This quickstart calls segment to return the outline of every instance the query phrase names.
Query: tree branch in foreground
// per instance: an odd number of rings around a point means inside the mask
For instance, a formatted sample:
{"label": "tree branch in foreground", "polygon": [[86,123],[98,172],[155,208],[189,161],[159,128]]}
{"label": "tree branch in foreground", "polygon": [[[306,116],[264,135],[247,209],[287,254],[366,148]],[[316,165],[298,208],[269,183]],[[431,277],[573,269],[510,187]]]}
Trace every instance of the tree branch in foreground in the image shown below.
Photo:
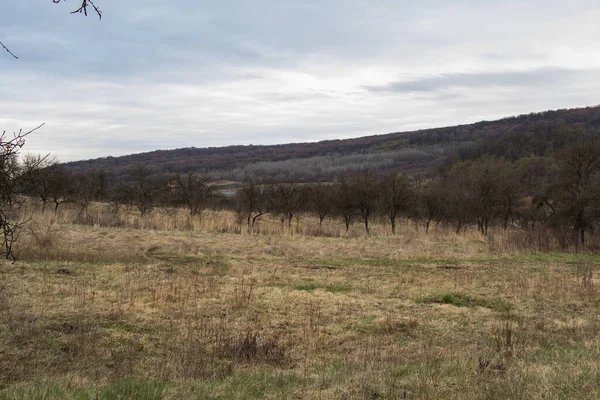
{"label": "tree branch in foreground", "polygon": [[[99,18],[101,21],[102,15],[102,11],[96,6],[92,0],[82,0],[82,2],[81,6],[77,9],[71,12],[71,14],[79,13],[83,13],[86,16],[88,16],[88,12],[87,8],[90,6],[92,7]],[[56,4],[57,4],[61,2],[61,0],[51,0]]]}
{"label": "tree branch in foreground", "polygon": [[1,42],[0,41],[0,46],[16,59],[18,59],[18,57],[13,53]]}

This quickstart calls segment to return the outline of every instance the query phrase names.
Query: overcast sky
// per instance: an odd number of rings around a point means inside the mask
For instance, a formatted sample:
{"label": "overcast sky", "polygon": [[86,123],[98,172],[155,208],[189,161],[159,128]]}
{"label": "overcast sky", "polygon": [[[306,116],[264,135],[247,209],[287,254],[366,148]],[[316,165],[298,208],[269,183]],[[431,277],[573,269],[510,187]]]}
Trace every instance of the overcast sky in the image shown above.
{"label": "overcast sky", "polygon": [[104,13],[102,20],[68,13],[79,5],[73,0],[56,5],[50,0],[17,0],[2,3],[0,15],[0,40],[20,58],[16,61],[6,52],[0,53],[0,130],[12,131],[47,124],[27,140],[26,151],[50,153],[65,161],[164,149],[249,144],[269,144],[345,138],[488,120],[536,111],[600,104],[600,0],[487,1],[317,0],[224,0],[207,2],[195,0],[94,0]]}

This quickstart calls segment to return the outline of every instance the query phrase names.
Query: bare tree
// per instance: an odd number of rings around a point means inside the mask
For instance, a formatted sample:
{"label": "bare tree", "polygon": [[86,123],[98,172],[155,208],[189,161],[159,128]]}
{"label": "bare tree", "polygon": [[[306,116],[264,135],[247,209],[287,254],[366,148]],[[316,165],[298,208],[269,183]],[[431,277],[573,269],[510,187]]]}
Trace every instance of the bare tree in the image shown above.
{"label": "bare tree", "polygon": [[124,204],[128,204],[137,208],[142,216],[153,210],[157,204],[161,195],[166,191],[166,185],[162,185],[162,182],[152,178],[150,168],[143,164],[139,164],[129,172],[129,177],[130,181],[116,189],[117,195],[117,200]]}
{"label": "bare tree", "polygon": [[82,215],[93,201],[103,201],[106,195],[107,189],[107,179],[105,171],[101,170],[102,171],[90,171],[86,173],[82,173],[72,176],[74,202],[79,206],[78,216]]}
{"label": "bare tree", "polygon": [[369,225],[370,219],[377,209],[379,201],[380,189],[379,179],[373,173],[365,172],[356,176],[351,179],[351,185],[352,195],[354,199],[357,213],[360,215],[364,222],[366,234],[370,234]]}
{"label": "bare tree", "polygon": [[334,209],[336,214],[342,217],[347,233],[356,215],[356,203],[352,191],[351,185],[348,179],[342,175],[338,179],[334,187]]}
{"label": "bare tree", "polygon": [[576,234],[581,245],[585,244],[585,231],[593,228],[593,224],[600,218],[600,141],[581,141],[564,150],[557,155],[560,168],[559,178],[555,184],[549,187],[545,200],[555,219],[567,221],[572,227]]}
{"label": "bare tree", "polygon": [[15,256],[13,251],[13,247],[19,236],[20,230],[26,222],[19,220],[18,213],[25,199],[20,194],[22,186],[22,169],[18,159],[18,155],[25,143],[25,138],[31,133],[40,128],[43,124],[25,133],[21,131],[10,136],[3,132],[0,136],[0,229],[1,233],[0,242],[0,250],[6,259],[10,259],[15,260]]}
{"label": "bare tree", "polygon": [[305,191],[302,186],[291,182],[282,184],[274,186],[271,193],[273,205],[273,210],[280,213],[282,217],[282,222],[287,219],[288,225],[288,229],[291,228],[291,224],[294,217],[297,217],[304,208],[307,196]]}
{"label": "bare tree", "polygon": [[439,182],[432,182],[422,190],[418,198],[418,203],[416,212],[425,223],[425,230],[428,234],[430,226],[430,222],[434,221],[439,225],[440,221],[442,220],[444,208],[444,196],[442,188]]}
{"label": "bare tree", "polygon": [[214,187],[209,182],[209,177],[189,171],[187,174],[179,174],[174,177],[173,181],[174,185],[173,192],[176,204],[186,206],[190,212],[190,216],[200,216],[207,204],[214,191]]}
{"label": "bare tree", "polygon": [[391,224],[393,234],[396,234],[396,220],[400,214],[408,210],[413,199],[413,196],[410,185],[406,177],[401,174],[393,174],[385,177],[381,182],[380,188],[381,198],[381,209],[389,219]]}
{"label": "bare tree", "polygon": [[269,187],[265,185],[261,185],[252,180],[247,180],[243,187],[236,192],[235,199],[235,205],[239,220],[246,219],[249,230],[252,230],[257,220],[268,212],[271,205],[269,199]]}
{"label": "bare tree", "polygon": [[322,225],[325,219],[334,212],[334,187],[330,185],[320,184],[312,184],[307,187],[308,207],[319,217],[319,233],[322,234]]}
{"label": "bare tree", "polygon": [[445,220],[454,225],[457,234],[465,231],[474,220],[473,211],[473,193],[470,189],[470,180],[468,176],[459,172],[453,171],[453,173],[444,178],[441,182],[439,190],[443,200],[443,216]]}
{"label": "bare tree", "polygon": [[75,193],[72,177],[56,159],[37,155],[26,155],[24,159],[24,176],[26,191],[29,195],[37,196],[42,202],[42,209],[45,210],[47,203],[53,203],[55,212],[56,212],[61,204],[74,201]]}
{"label": "bare tree", "polygon": [[23,177],[25,185],[25,191],[28,195],[38,197],[42,202],[42,208],[44,211],[46,206],[50,199],[50,193],[49,180],[43,178],[43,173],[50,167],[56,164],[58,162],[48,156],[44,156],[31,154],[26,154],[23,158]]}
{"label": "bare tree", "polygon": [[457,172],[465,175],[469,181],[466,190],[470,192],[470,207],[479,229],[482,234],[487,235],[489,226],[497,216],[499,216],[503,207],[502,190],[502,167],[500,163],[495,160],[481,160],[467,166],[463,171]]}

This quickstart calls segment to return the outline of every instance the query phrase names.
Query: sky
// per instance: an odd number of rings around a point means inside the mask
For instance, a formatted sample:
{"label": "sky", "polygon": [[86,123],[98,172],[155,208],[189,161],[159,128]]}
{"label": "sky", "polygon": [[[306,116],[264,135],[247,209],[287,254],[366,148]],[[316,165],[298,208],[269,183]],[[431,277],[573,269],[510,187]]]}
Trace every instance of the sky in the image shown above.
{"label": "sky", "polygon": [[251,144],[272,144],[346,138],[475,122],[553,109],[600,105],[600,0],[407,1],[397,0],[225,0],[206,2],[195,0],[95,0],[104,18],[69,14],[81,4],[74,0],[54,4],[51,0],[6,1],[0,8],[0,39],[19,59],[0,52],[0,131],[13,132],[46,124],[28,138],[24,152],[51,154],[64,162],[164,149]]}

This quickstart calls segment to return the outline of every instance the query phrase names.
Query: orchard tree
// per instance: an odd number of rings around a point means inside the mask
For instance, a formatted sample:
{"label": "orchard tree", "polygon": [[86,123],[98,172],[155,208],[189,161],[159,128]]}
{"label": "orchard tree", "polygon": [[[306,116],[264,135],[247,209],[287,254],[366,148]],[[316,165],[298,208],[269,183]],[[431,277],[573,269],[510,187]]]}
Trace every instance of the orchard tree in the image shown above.
{"label": "orchard tree", "polygon": [[581,141],[560,152],[557,156],[560,169],[559,177],[555,184],[549,187],[545,202],[550,208],[555,219],[560,224],[568,223],[577,235],[578,241],[581,245],[585,244],[585,231],[593,228],[594,223],[600,219],[600,141]]}
{"label": "orchard tree", "polygon": [[351,184],[348,179],[342,175],[338,179],[333,189],[334,197],[334,201],[333,201],[335,213],[343,219],[346,230],[347,233],[356,215],[356,203],[353,194]]}
{"label": "orchard tree", "polygon": [[333,213],[335,209],[334,206],[334,201],[335,197],[333,192],[334,187],[330,185],[320,184],[312,184],[307,186],[308,208],[318,216],[319,220],[319,233],[322,234],[322,225],[325,219]]}
{"label": "orchard tree", "polygon": [[215,188],[209,182],[209,177],[189,171],[187,174],[178,174],[173,178],[174,185],[173,192],[176,204],[187,207],[192,217],[197,216],[201,216],[202,211],[206,208],[209,200],[213,194]]}
{"label": "orchard tree", "polygon": [[270,187],[258,183],[254,180],[250,179],[245,182],[243,187],[237,191],[234,199],[239,221],[246,219],[249,231],[251,231],[258,219],[269,212],[271,208],[270,193]]}
{"label": "orchard tree", "polygon": [[84,173],[76,174],[72,176],[74,201],[78,206],[79,208],[78,216],[81,216],[88,208],[93,201],[97,201],[101,202],[106,198],[107,192],[107,173],[103,170],[98,171],[91,171]]}
{"label": "orchard tree", "polygon": [[273,207],[273,210],[280,213],[282,221],[287,220],[289,229],[291,228],[291,224],[294,217],[298,217],[300,212],[305,208],[306,198],[306,190],[301,186],[291,182],[279,184],[274,187],[271,194]]}
{"label": "orchard tree", "polygon": [[445,199],[443,188],[439,180],[436,180],[431,182],[420,190],[416,199],[417,205],[415,208],[415,216],[422,219],[425,224],[425,232],[428,234],[431,222],[436,221],[436,228],[444,217]]}
{"label": "orchard tree", "polygon": [[72,175],[66,171],[64,167],[56,159],[37,155],[26,155],[23,164],[23,178],[27,194],[38,197],[42,202],[42,209],[45,210],[47,203],[53,203],[55,213],[61,204],[66,203],[73,202],[75,198],[75,186]]}
{"label": "orchard tree", "polygon": [[139,211],[142,217],[149,213],[157,206],[160,201],[162,196],[166,193],[166,184],[151,176],[152,172],[150,168],[143,164],[139,164],[128,172],[128,182],[115,189],[116,193],[116,199],[119,203],[136,207]]}
{"label": "orchard tree", "polygon": [[364,222],[366,235],[369,235],[370,231],[369,226],[370,219],[377,209],[378,204],[379,202],[380,190],[381,185],[377,176],[369,172],[365,172],[351,178],[351,185],[352,195],[354,199],[356,210]]}
{"label": "orchard tree", "polygon": [[403,174],[393,174],[387,176],[382,179],[380,192],[381,198],[381,209],[389,219],[391,224],[393,234],[396,234],[396,221],[400,214],[406,212],[409,208],[414,198],[409,182]]}

